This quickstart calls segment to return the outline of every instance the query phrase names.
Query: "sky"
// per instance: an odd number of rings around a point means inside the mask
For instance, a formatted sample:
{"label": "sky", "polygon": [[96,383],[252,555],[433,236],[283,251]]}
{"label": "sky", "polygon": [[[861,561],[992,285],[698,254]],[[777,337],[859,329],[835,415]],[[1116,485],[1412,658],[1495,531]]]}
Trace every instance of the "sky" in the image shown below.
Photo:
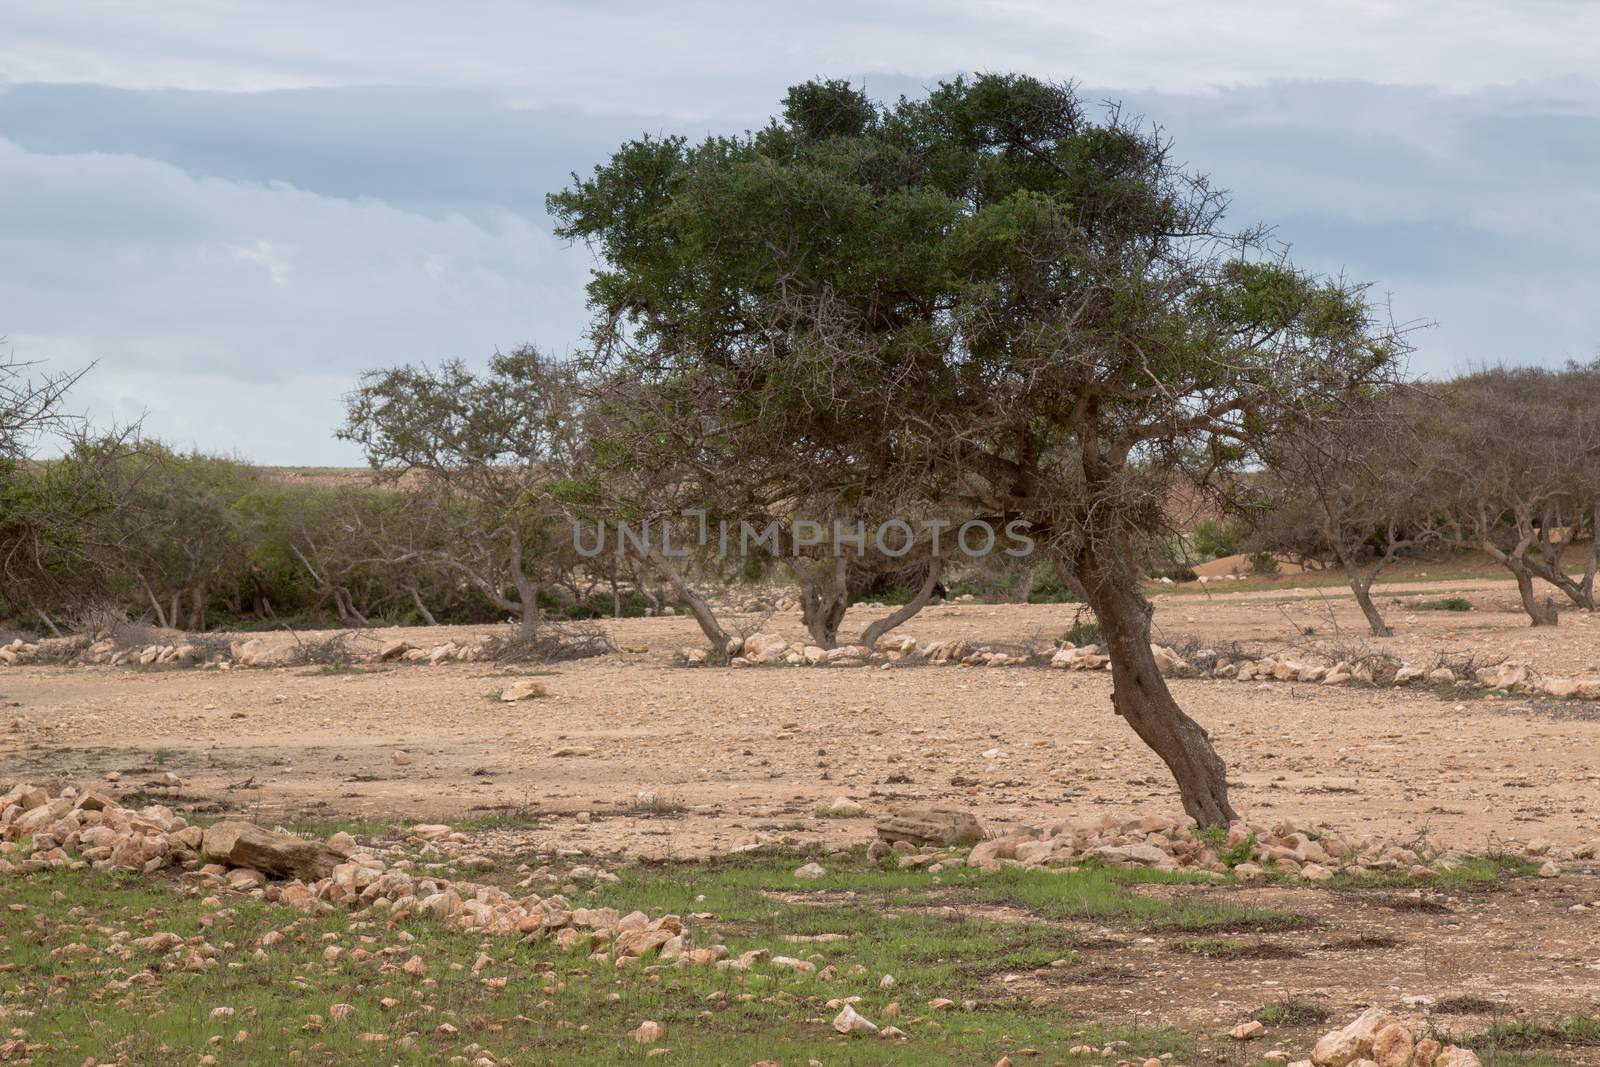
{"label": "sky", "polygon": [[765,124],[789,85],[814,77],[848,78],[882,99],[917,93],[956,72],[1013,71],[1077,83],[1087,100],[1117,103],[1164,129],[1180,158],[1231,192],[1233,224],[1267,223],[1301,266],[1366,282],[1400,322],[1423,322],[1411,369],[1433,377],[1484,362],[1551,364],[1600,356],[1600,3],[1592,0],[1434,0],[1054,2],[1047,0],[822,0],[808,4],[365,0],[57,0],[0,4],[0,353],[59,372],[89,367],[69,405],[101,425],[143,419],[145,432],[174,444],[276,465],[357,465],[360,452],[332,436],[359,373],[400,363],[486,357],[527,342],[561,354],[582,345],[589,251],[554,238],[542,200],[640,133],[735,133]]}

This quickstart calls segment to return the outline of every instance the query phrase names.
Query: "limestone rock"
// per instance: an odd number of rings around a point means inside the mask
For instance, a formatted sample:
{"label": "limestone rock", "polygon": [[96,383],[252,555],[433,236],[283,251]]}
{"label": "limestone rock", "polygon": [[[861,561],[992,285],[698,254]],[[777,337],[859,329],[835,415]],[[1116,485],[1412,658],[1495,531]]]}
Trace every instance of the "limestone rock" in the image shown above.
{"label": "limestone rock", "polygon": [[971,812],[954,808],[929,807],[925,808],[902,808],[878,819],[875,826],[877,837],[891,845],[901,840],[916,846],[929,845],[949,846],[978,843],[984,835],[981,825]]}
{"label": "limestone rock", "polygon": [[344,861],[344,856],[322,842],[310,841],[288,834],[275,834],[244,821],[224,821],[207,828],[202,843],[202,852],[209,859],[235,867],[250,868],[271,876],[299,878],[308,881],[331,876],[334,867]]}
{"label": "limestone rock", "polygon": [[526,699],[541,698],[547,696],[548,692],[542,683],[532,679],[520,679],[506,687],[501,693],[499,699],[503,702],[514,702]]}

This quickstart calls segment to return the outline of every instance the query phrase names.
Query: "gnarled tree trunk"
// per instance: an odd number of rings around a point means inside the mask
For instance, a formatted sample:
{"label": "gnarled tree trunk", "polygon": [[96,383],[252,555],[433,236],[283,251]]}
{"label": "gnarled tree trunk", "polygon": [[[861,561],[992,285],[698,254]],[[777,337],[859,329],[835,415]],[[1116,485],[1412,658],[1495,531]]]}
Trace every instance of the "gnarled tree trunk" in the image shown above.
{"label": "gnarled tree trunk", "polygon": [[838,632],[848,608],[847,562],[843,555],[832,559],[811,560],[798,558],[791,561],[791,568],[801,589],[802,618],[814,642],[825,650],[837,646]]}
{"label": "gnarled tree trunk", "polygon": [[936,556],[930,563],[924,582],[913,599],[887,616],[870,624],[863,632],[860,643],[870,649],[886,634],[915,616],[927,603],[939,579],[942,569],[942,559]]}
{"label": "gnarled tree trunk", "polygon": [[1177,705],[1156,663],[1149,640],[1152,607],[1139,590],[1131,549],[1120,541],[1092,543],[1079,554],[1076,572],[1090,606],[1094,609],[1111,662],[1114,710],[1166,764],[1176,780],[1185,810],[1201,826],[1224,826],[1238,818],[1229,800],[1225,763],[1215,750],[1206,731]]}
{"label": "gnarled tree trunk", "polygon": [[1554,626],[1559,624],[1559,614],[1553,601],[1548,598],[1542,603],[1539,602],[1533,586],[1533,575],[1526,566],[1515,566],[1511,568],[1517,580],[1519,594],[1525,611],[1530,616],[1532,626]]}
{"label": "gnarled tree trunk", "polygon": [[[727,655],[733,642],[730,636],[720,624],[709,604],[691,589],[678,570],[658,550],[651,550],[646,558],[661,574],[672,588],[677,597],[687,606],[718,656]],[[640,589],[644,588],[641,580]]]}

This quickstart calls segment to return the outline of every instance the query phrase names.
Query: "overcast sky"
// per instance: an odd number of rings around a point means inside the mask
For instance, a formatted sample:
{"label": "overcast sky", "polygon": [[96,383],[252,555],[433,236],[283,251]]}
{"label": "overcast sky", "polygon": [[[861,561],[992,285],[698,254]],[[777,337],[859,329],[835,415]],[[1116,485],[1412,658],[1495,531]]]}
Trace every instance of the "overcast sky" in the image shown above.
{"label": "overcast sky", "polygon": [[144,417],[147,431],[175,443],[277,464],[356,464],[361,456],[332,438],[344,393],[364,368],[457,356],[474,360],[527,341],[564,353],[581,341],[588,253],[553,238],[542,198],[640,132],[736,132],[765,122],[790,84],[816,76],[850,78],[885,98],[915,92],[954,72],[1005,69],[1079,82],[1090,99],[1113,100],[1163,126],[1183,158],[1233,192],[1235,223],[1268,222],[1302,265],[1371,282],[1401,320],[1430,320],[1412,369],[1434,375],[1476,362],[1556,363],[1600,353],[1600,4],[1589,0],[1266,2],[832,2],[804,4],[362,0],[57,0],[0,4],[0,333],[15,356],[64,370],[97,363],[74,394],[74,407],[103,422]]}

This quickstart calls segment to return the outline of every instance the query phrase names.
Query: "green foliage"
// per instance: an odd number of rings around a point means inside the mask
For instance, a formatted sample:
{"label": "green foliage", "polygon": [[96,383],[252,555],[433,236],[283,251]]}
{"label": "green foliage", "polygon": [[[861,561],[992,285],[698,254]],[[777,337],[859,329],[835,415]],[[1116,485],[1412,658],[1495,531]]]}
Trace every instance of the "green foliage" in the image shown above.
{"label": "green foliage", "polygon": [[1062,640],[1069,644],[1077,646],[1100,643],[1103,639],[1101,628],[1097,621],[1077,622],[1062,635]]}
{"label": "green foliage", "polygon": [[1046,567],[1035,577],[1027,602],[1037,604],[1066,603],[1078,603],[1081,599],[1071,587],[1061,580],[1053,567]]}
{"label": "green foliage", "polygon": [[1198,560],[1216,559],[1241,552],[1244,544],[1244,531],[1241,524],[1235,520],[1224,521],[1204,520],[1196,525],[1190,537],[1190,549]]}
{"label": "green foliage", "polygon": [[[546,200],[560,236],[595,248],[600,262],[587,287],[600,345],[595,366],[634,389],[637,461],[713,473],[717,490],[732,497],[804,496],[821,486],[857,501],[903,489],[925,503],[967,500],[955,486],[982,471],[984,507],[1025,517],[1053,534],[1050,551],[1069,554],[1088,540],[1160,527],[1158,466],[1238,467],[1251,457],[1245,442],[1271,433],[1317,395],[1341,396],[1390,371],[1402,346],[1371,315],[1359,290],[1305,275],[1268,250],[1254,231],[1220,241],[1224,204],[1204,177],[1182,171],[1158,134],[1113,112],[1094,119],[1069,87],[1015,74],[986,74],[939,83],[927,96],[879,105],[843,82],[814,82],[791,89],[781,116],[744,137],[638,138]],[[910,456],[921,480],[912,488],[885,482]]]}
{"label": "green foliage", "polygon": [[1258,842],[1255,834],[1248,834],[1237,844],[1230,846],[1228,842],[1229,832],[1227,828],[1220,826],[1207,826],[1196,831],[1203,841],[1218,854],[1220,861],[1230,869],[1250,860]]}
{"label": "green foliage", "polygon": [[1259,576],[1270,576],[1275,575],[1279,572],[1280,566],[1275,554],[1269,550],[1262,550],[1251,554],[1249,558],[1250,573]]}

